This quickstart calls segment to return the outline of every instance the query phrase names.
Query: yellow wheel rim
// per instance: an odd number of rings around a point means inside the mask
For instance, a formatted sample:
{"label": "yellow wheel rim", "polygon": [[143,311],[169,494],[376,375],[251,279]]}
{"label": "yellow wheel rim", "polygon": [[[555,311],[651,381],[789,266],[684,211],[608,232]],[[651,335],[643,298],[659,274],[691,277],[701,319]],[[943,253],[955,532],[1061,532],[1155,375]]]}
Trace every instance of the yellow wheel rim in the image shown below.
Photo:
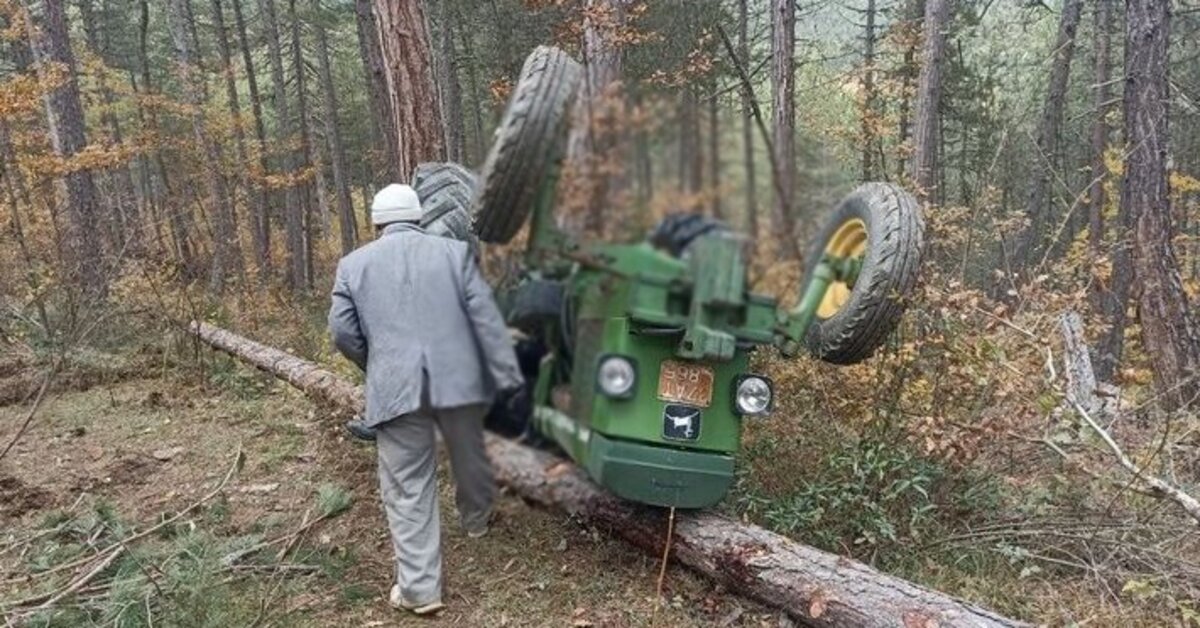
{"label": "yellow wheel rim", "polygon": [[[865,223],[860,219],[855,218],[843,223],[829,240],[825,250],[826,254],[842,258],[860,258],[865,256],[868,243],[868,235]],[[822,319],[827,319],[833,316],[849,301],[852,291],[851,286],[842,281],[834,281],[829,286],[817,310],[816,316]]]}

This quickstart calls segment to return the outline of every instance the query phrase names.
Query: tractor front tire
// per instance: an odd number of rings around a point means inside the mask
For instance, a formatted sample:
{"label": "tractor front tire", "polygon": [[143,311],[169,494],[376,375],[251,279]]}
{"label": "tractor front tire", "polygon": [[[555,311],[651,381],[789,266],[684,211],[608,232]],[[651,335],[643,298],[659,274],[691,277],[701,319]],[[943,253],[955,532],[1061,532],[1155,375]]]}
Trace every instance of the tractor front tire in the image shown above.
{"label": "tractor front tire", "polygon": [[855,364],[869,358],[898,325],[909,297],[915,286],[923,252],[924,225],[918,201],[901,187],[885,183],[868,183],[860,186],[842,201],[822,231],[807,259],[806,276],[801,285],[805,290],[812,279],[812,273],[827,252],[837,254],[838,242],[855,242],[854,230],[862,229],[858,239],[865,235],[865,251],[862,255],[862,267],[852,287],[844,286],[842,295],[832,303],[823,303],[823,308],[835,311],[820,312],[813,319],[804,340],[807,348],[814,356],[824,361],[841,365]]}
{"label": "tractor front tire", "polygon": [[572,104],[583,73],[582,66],[557,47],[538,46],[527,58],[507,109],[498,128],[481,173],[481,181],[472,204],[473,227],[480,240],[491,243],[506,243],[518,233],[538,199],[543,186],[554,182],[548,180],[563,152]]}
{"label": "tractor front tire", "polygon": [[470,227],[470,203],[477,185],[477,176],[462,165],[451,162],[427,162],[418,165],[413,174],[414,187],[424,210],[420,225],[430,234],[468,242],[474,252],[477,247],[476,239]]}

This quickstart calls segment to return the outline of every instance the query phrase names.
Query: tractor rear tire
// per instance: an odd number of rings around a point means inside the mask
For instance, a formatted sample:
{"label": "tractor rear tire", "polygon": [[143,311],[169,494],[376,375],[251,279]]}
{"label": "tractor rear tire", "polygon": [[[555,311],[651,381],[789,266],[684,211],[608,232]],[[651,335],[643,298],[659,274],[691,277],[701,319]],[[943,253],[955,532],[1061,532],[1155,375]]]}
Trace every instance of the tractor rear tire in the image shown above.
{"label": "tractor rear tire", "polygon": [[470,226],[469,206],[477,185],[477,176],[465,167],[453,162],[428,162],[418,165],[413,174],[414,187],[424,210],[420,225],[430,234],[467,242],[474,252],[477,248],[477,242]]}
{"label": "tractor rear tire", "polygon": [[562,153],[574,98],[583,73],[582,66],[561,50],[553,47],[539,46],[527,58],[518,81],[481,172],[481,181],[472,204],[473,228],[479,239],[491,243],[506,243],[518,233],[536,203],[544,185],[554,183],[548,180]]}
{"label": "tractor rear tire", "polygon": [[868,183],[860,186],[843,200],[823,229],[807,260],[805,278],[801,285],[804,290],[834,237],[844,226],[857,220],[865,226],[867,241],[862,267],[848,298],[834,314],[826,318],[815,316],[805,336],[805,345],[814,356],[824,361],[841,365],[855,364],[869,358],[898,325],[910,294],[915,287],[923,253],[924,225],[918,200],[900,187],[883,183]]}

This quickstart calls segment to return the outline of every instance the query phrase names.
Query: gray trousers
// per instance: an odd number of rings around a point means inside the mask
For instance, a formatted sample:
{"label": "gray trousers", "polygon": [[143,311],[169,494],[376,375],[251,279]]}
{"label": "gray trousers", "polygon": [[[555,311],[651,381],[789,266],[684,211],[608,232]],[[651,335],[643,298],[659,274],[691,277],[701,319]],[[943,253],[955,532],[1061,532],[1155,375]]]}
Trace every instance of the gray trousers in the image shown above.
{"label": "gray trousers", "polygon": [[378,471],[381,495],[388,521],[395,554],[396,580],[406,601],[416,604],[426,604],[442,598],[441,574],[442,560],[436,474],[437,445],[434,430],[435,424],[442,435],[449,455],[456,488],[456,501],[462,525],[469,531],[487,526],[495,494],[494,475],[483,444],[483,421],[487,406],[476,405],[450,409],[426,408],[377,425]]}

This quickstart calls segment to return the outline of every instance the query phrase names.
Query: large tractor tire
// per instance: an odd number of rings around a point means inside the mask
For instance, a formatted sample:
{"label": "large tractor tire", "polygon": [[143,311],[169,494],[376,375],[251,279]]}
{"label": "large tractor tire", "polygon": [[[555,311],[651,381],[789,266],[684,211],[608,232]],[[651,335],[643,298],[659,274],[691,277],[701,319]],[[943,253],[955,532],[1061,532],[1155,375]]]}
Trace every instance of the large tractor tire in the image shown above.
{"label": "large tractor tire", "polygon": [[537,201],[543,185],[547,184],[565,143],[572,102],[582,77],[582,67],[559,48],[540,46],[527,58],[518,81],[481,172],[481,181],[472,204],[473,227],[480,240],[491,243],[505,243],[512,239],[520,229]]}
{"label": "large tractor tire", "polygon": [[908,297],[915,286],[923,252],[924,225],[918,201],[898,186],[882,183],[868,183],[860,186],[841,202],[824,228],[808,256],[802,290],[809,285],[813,271],[826,253],[842,257],[862,257],[861,269],[852,287],[837,280],[830,285],[806,334],[805,345],[814,356],[827,362],[843,365],[858,363],[868,358],[884,342],[900,321]]}
{"label": "large tractor tire", "polygon": [[424,209],[421,224],[426,231],[434,235],[465,241],[475,250],[477,243],[470,226],[469,206],[477,184],[477,176],[465,167],[451,162],[427,162],[418,165],[413,174],[413,184]]}

